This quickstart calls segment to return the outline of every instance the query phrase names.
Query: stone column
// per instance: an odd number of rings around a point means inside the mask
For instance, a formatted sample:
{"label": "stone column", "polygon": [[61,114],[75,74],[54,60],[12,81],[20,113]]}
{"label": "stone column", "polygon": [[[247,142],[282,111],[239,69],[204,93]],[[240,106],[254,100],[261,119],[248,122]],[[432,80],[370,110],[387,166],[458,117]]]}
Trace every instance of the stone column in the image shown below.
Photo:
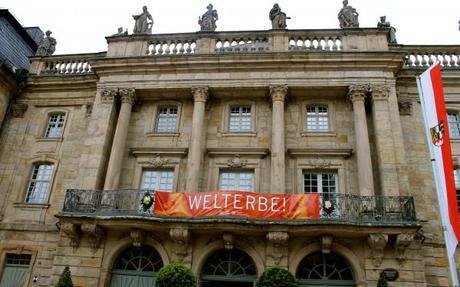
{"label": "stone column", "polygon": [[270,93],[273,105],[272,112],[272,133],[271,156],[271,194],[285,194],[285,135],[284,112],[284,104],[287,94],[288,87],[283,85],[281,86],[270,86]]}
{"label": "stone column", "polygon": [[199,191],[199,184],[201,176],[200,172],[203,155],[203,150],[205,130],[204,122],[205,114],[205,107],[208,96],[208,87],[195,87],[191,89],[194,100],[194,104],[192,124],[192,131],[189,146],[189,150],[187,164],[187,170],[186,191],[196,192]]}
{"label": "stone column", "polygon": [[117,122],[115,133],[113,140],[104,186],[104,190],[109,190],[118,189],[119,185],[120,174],[122,169],[122,165],[128,131],[132,107],[136,98],[134,89],[119,89],[119,94],[121,98],[121,106]]}
{"label": "stone column", "polygon": [[354,115],[355,136],[358,171],[358,185],[360,196],[374,196],[374,188],[372,166],[368,131],[365,108],[365,98],[369,88],[365,85],[354,85],[349,87],[349,92],[348,96],[353,105]]}
{"label": "stone column", "polygon": [[393,139],[393,133],[389,108],[389,96],[390,88],[386,86],[372,86],[372,100],[373,122],[375,133],[375,139],[378,164],[378,170],[382,195],[391,196],[399,196],[399,180],[397,170],[397,162],[395,152],[395,147]]}

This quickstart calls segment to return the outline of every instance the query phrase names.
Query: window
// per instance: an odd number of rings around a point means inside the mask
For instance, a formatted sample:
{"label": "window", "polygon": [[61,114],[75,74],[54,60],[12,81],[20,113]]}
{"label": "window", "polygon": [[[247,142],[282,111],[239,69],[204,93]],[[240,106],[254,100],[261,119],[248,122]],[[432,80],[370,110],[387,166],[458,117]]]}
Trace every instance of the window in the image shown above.
{"label": "window", "polygon": [[235,107],[230,107],[229,128],[229,132],[251,132],[252,130],[252,126],[251,107],[249,106],[233,106]]}
{"label": "window", "polygon": [[2,273],[2,277],[0,281],[0,286],[24,286],[26,282],[27,277],[27,273],[31,259],[31,255],[25,254],[6,254],[5,266]]}
{"label": "window", "polygon": [[163,191],[173,191],[174,171],[170,170],[145,170],[143,173],[142,185],[142,189],[156,190]]}
{"label": "window", "polygon": [[450,137],[453,138],[460,138],[460,121],[459,116],[457,113],[453,113],[449,112],[448,115],[449,128],[450,132]]}
{"label": "window", "polygon": [[28,186],[26,198],[26,203],[45,203],[47,199],[47,196],[53,172],[53,164],[38,164],[33,167],[31,178]]}
{"label": "window", "polygon": [[252,192],[254,189],[254,173],[249,171],[241,172],[232,172],[224,171],[226,172],[221,172],[219,182],[219,189],[223,191],[248,191]]}
{"label": "window", "polygon": [[155,131],[158,133],[172,133],[176,132],[176,131],[178,108],[174,106],[172,107],[159,107],[158,110],[156,122],[156,127]]}
{"label": "window", "polygon": [[460,169],[456,168],[458,169],[454,169],[454,175],[456,190],[457,199],[458,211],[460,214]]}
{"label": "window", "polygon": [[304,192],[307,193],[336,193],[337,189],[337,177],[336,173],[304,173]]}
{"label": "window", "polygon": [[63,130],[64,125],[65,115],[64,113],[57,113],[55,114],[50,114],[48,119],[48,123],[46,128],[45,135],[46,138],[57,138],[62,136]]}
{"label": "window", "polygon": [[307,111],[306,128],[307,132],[325,132],[329,131],[328,108],[325,106],[307,106]]}

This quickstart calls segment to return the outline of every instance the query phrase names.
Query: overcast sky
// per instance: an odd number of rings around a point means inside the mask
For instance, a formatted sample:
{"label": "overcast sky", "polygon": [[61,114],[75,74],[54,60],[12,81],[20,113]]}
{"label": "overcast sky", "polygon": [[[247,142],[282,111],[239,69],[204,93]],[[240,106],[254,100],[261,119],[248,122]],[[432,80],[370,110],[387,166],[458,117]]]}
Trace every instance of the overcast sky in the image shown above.
{"label": "overcast sky", "polygon": [[[44,31],[51,30],[58,43],[56,54],[82,53],[106,51],[107,47],[105,37],[115,33],[120,25],[131,32],[135,22],[131,15],[141,13],[143,4],[147,6],[154,19],[153,33],[195,32],[200,29],[196,19],[206,11],[209,0],[111,0],[1,0],[0,7],[8,9],[23,26],[38,26]],[[396,29],[398,42],[402,44],[460,44],[459,22],[460,18],[460,0],[349,0],[350,4],[358,10],[361,27],[376,27],[379,17],[385,15]],[[288,29],[308,29],[339,28],[337,15],[342,6],[342,0],[211,0],[219,15],[217,31],[254,30],[268,30],[271,26],[267,15],[274,3],[278,2],[283,11],[292,19],[288,21]]]}

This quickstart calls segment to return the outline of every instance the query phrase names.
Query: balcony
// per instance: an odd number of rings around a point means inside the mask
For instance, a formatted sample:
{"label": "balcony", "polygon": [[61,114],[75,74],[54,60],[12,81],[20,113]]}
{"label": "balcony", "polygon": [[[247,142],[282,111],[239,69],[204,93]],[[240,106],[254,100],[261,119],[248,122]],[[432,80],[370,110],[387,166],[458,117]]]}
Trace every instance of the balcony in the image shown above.
{"label": "balcony", "polygon": [[263,225],[267,224],[296,225],[313,225],[330,224],[364,226],[416,226],[416,216],[413,197],[404,196],[362,196],[343,194],[320,194],[320,218],[305,220],[268,220],[226,216],[220,217],[183,218],[173,217],[155,216],[150,210],[144,211],[141,201],[147,191],[153,195],[152,191],[130,189],[124,190],[102,191],[69,189],[66,193],[63,210],[59,213],[57,217],[70,217],[104,219],[140,219],[161,222],[180,222],[195,223],[212,222],[245,223]]}

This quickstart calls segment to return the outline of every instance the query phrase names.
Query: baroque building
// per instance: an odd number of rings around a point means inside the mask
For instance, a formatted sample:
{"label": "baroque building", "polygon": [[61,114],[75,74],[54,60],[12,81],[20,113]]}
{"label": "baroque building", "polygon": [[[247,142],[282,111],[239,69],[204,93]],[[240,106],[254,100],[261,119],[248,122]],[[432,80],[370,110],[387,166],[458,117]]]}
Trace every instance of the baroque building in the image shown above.
{"label": "baroque building", "polygon": [[[108,49],[102,53],[31,57],[32,65],[25,90],[15,99],[21,110],[10,108],[0,133],[0,286],[10,286],[7,282],[24,282],[25,286],[54,286],[64,267],[69,265],[75,286],[152,286],[156,273],[163,266],[175,260],[193,269],[201,286],[252,286],[266,268],[277,265],[286,268],[298,278],[302,286],[375,286],[384,270],[398,271],[399,276],[390,286],[449,286],[448,270],[436,196],[415,77],[436,60],[441,60],[455,160],[460,154],[460,46],[407,46],[389,42],[391,28],[354,28],[332,30],[283,30],[163,34],[123,34],[107,37]],[[142,208],[142,200],[156,189],[175,193],[235,190],[264,194],[320,194],[319,218],[304,220],[274,220],[234,217],[179,217],[157,216]]]}

